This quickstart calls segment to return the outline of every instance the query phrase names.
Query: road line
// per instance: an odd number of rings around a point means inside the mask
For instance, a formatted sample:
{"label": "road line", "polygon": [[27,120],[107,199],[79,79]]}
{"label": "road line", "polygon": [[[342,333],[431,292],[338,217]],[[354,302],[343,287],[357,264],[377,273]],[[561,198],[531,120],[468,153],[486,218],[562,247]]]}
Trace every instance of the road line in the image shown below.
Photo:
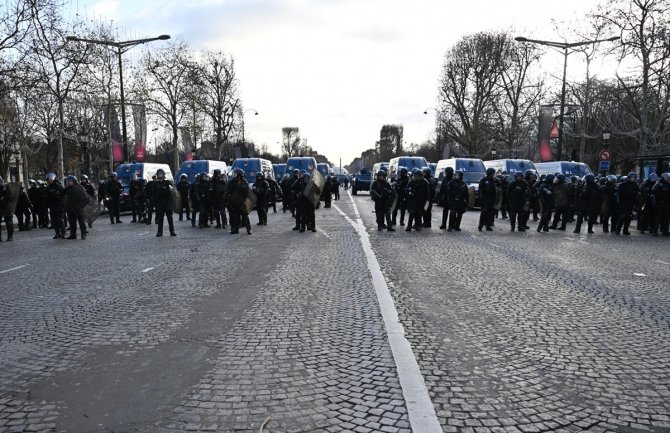
{"label": "road line", "polygon": [[326,237],[328,239],[332,241],[332,239],[325,231],[321,230],[319,230],[319,234],[320,233]]}
{"label": "road line", "polygon": [[149,232],[141,232],[143,233],[139,233],[138,236],[140,236],[145,235],[151,233]]}
{"label": "road line", "polygon": [[658,260],[654,260],[658,263],[666,265],[670,265],[670,263],[664,261]]}
{"label": "road line", "polygon": [[1,271],[0,270],[0,274],[6,273],[9,272],[16,270],[21,269],[30,265],[31,264],[25,264],[27,265],[23,265],[8,269]]}
{"label": "road line", "polygon": [[349,190],[347,192],[349,196],[352,201],[352,205],[354,210],[354,213],[357,219],[360,219],[360,215],[359,211],[351,194]]}
{"label": "road line", "polygon": [[337,205],[332,205],[353,227],[357,231],[365,254],[383,319],[389,342],[396,366],[400,383],[407,408],[409,421],[413,431],[423,433],[443,433],[421,372],[409,342],[405,337],[404,328],[398,317],[398,313],[370,241],[363,222],[360,218],[356,204],[352,203],[357,217],[355,222],[344,213]]}
{"label": "road line", "polygon": [[578,240],[578,242],[585,244],[589,244],[589,242],[581,240]]}
{"label": "road line", "polygon": [[146,273],[154,269],[154,267],[149,267],[147,268],[146,268],[141,271],[142,273]]}
{"label": "road line", "polygon": [[646,277],[647,275],[643,273],[635,273],[632,275],[636,276],[641,277]]}

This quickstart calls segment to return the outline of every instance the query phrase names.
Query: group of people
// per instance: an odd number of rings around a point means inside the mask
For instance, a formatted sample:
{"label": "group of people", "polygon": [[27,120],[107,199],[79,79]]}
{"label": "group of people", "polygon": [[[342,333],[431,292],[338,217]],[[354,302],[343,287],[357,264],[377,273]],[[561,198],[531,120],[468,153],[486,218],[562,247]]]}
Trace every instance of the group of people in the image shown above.
{"label": "group of people", "polygon": [[[581,178],[574,176],[569,178],[562,174],[550,174],[538,176],[534,170],[528,170],[509,176],[505,173],[496,173],[495,169],[489,168],[479,183],[477,191],[480,209],[478,230],[492,231],[496,218],[509,219],[511,231],[526,231],[531,215],[538,223],[536,231],[566,230],[568,223],[575,222],[574,233],[580,233],[583,222],[587,223],[587,233],[592,234],[594,225],[601,224],[604,233],[631,235],[629,230],[633,217],[637,215],[637,230],[641,233],[669,236],[670,204],[670,172],[659,176],[652,172],[644,182],[638,182],[638,176],[633,171],[626,176],[598,176],[588,174]],[[461,172],[446,167],[440,186],[429,168],[414,169],[411,174],[405,167],[399,167],[397,181],[388,183],[386,170],[379,170],[369,192],[374,200],[378,230],[393,230],[400,212],[400,225],[404,226],[405,214],[409,215],[405,231],[418,230],[431,227],[433,201],[443,206],[441,230],[459,231],[463,213],[467,210],[471,194]]]}
{"label": "group of people", "polygon": [[324,208],[331,208],[333,198],[338,201],[340,198],[339,190],[340,184],[336,177],[327,175],[324,180],[324,185],[318,193],[318,197],[311,196],[309,191],[306,190],[312,175],[310,172],[294,169],[290,176],[286,174],[279,184],[283,194],[282,209],[283,213],[290,212],[295,221],[295,225],[292,229],[303,234],[307,229],[316,233],[316,228],[315,209],[320,206],[320,201],[324,200]]}

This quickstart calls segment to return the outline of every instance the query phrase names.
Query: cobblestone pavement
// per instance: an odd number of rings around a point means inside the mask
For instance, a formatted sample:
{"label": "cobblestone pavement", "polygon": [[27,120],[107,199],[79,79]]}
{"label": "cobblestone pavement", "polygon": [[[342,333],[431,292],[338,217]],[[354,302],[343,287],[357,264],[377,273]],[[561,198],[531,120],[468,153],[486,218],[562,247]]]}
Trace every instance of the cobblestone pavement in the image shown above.
{"label": "cobblestone pavement", "polygon": [[461,233],[439,230],[441,208],[434,208],[433,227],[419,232],[376,232],[372,201],[365,195],[355,198],[395,300],[401,318],[427,384],[438,418],[445,432],[510,432],[573,431],[616,432],[670,431],[670,244],[667,239],[636,235],[621,238],[599,232],[594,235],[575,235],[570,232],[537,233],[534,229],[524,233],[510,232],[508,220],[497,220],[494,232],[477,232],[477,212],[465,213]]}
{"label": "cobblestone pavement", "polygon": [[106,432],[110,431],[163,432],[191,431],[256,432],[268,416],[265,432],[410,432],[405,405],[358,236],[334,209],[318,210],[319,233],[293,233],[290,215],[270,214],[268,227],[254,228],[254,235],[230,235],[220,230],[191,228],[188,222],[177,223],[178,238],[154,238],[155,226],[127,224],[113,226],[101,218],[85,241],[56,241],[46,229],[16,234],[14,243],[1,245],[0,275],[0,432],[37,431]]}

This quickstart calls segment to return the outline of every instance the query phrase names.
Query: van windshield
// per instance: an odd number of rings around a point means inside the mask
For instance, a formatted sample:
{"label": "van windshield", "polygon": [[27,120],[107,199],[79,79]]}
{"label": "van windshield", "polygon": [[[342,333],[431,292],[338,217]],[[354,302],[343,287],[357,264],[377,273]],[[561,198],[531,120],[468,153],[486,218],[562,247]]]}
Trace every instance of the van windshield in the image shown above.
{"label": "van windshield", "polygon": [[479,183],[481,179],[485,177],[486,176],[485,172],[469,172],[465,171],[464,173],[463,171],[463,180],[464,182],[469,184],[474,183]]}
{"label": "van windshield", "polygon": [[408,157],[406,158],[399,158],[398,162],[398,166],[406,167],[410,173],[415,168],[423,169],[421,168],[428,166],[427,162],[426,162],[425,158],[413,157]]}
{"label": "van windshield", "polygon": [[312,159],[304,158],[306,159],[299,158],[294,159],[290,159],[287,163],[287,172],[292,173],[293,169],[304,170],[310,172],[315,168],[314,164]]}
{"label": "van windshield", "polygon": [[562,163],[562,173],[569,176],[576,175],[574,176],[582,177],[587,174],[591,174],[590,169],[585,164],[581,163]]}
{"label": "van windshield", "polygon": [[507,163],[507,172],[509,173],[524,172],[529,169],[533,170],[535,168],[532,162],[525,160],[508,160]]}
{"label": "van windshield", "polygon": [[456,166],[455,171],[472,172],[485,173],[486,169],[482,161],[477,159],[456,159]]}

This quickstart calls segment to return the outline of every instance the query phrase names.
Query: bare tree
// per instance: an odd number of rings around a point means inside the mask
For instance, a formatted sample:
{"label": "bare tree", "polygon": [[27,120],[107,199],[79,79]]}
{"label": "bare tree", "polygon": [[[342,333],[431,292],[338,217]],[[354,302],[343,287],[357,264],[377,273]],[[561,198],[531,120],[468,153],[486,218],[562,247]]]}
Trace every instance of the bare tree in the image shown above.
{"label": "bare tree", "polygon": [[300,153],[301,140],[300,138],[299,127],[282,127],[282,152],[284,157],[287,158],[301,154]]}

